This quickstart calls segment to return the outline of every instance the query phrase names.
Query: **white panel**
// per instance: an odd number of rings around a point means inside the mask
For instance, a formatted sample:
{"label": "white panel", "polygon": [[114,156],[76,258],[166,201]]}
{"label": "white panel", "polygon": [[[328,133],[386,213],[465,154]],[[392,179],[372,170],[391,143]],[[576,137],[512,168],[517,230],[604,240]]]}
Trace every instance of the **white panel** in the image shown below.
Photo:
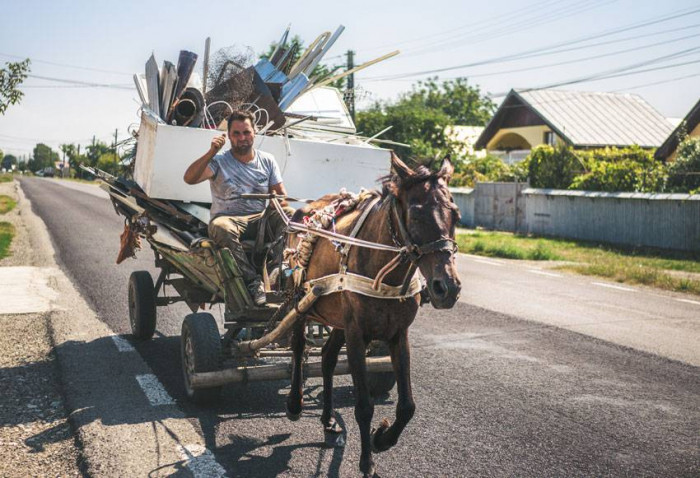
{"label": "white panel", "polygon": [[[317,198],[325,194],[338,192],[342,188],[357,192],[362,186],[369,189],[377,187],[377,179],[388,173],[390,164],[390,151],[368,145],[349,145],[307,140],[289,139],[279,136],[263,136],[257,138],[256,147],[275,156],[282,171],[285,185],[289,194],[296,197]],[[186,184],[183,179],[184,172],[190,164],[209,149],[212,138],[219,135],[220,131],[158,124],[144,115],[141,123],[134,176],[136,181],[150,197],[156,198],[210,203],[211,195],[208,181],[193,186]]]}

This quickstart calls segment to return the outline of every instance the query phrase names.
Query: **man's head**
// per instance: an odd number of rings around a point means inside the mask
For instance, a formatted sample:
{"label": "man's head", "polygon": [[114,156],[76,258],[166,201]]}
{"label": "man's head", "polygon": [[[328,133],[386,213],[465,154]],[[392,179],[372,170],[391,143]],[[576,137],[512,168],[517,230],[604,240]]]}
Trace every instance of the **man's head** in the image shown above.
{"label": "man's head", "polygon": [[243,156],[248,154],[252,149],[255,136],[255,119],[251,112],[238,110],[232,113],[228,119],[228,133],[233,153],[238,156]]}

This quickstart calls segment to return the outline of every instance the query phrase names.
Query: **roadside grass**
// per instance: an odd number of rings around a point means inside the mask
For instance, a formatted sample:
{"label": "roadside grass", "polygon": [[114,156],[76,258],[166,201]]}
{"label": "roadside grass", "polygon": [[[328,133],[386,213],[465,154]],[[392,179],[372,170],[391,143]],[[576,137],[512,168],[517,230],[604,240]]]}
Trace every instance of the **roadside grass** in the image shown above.
{"label": "roadside grass", "polygon": [[8,173],[4,173],[0,174],[0,183],[9,182],[11,182],[13,179],[13,175]]}
{"label": "roadside grass", "polygon": [[681,292],[687,292],[700,295],[700,277],[684,276],[683,273],[700,274],[700,253],[688,253],[648,248],[631,248],[562,239],[532,237],[500,232],[474,231],[458,230],[457,239],[460,251],[477,255],[525,260],[565,261],[554,268],[588,275],[602,277],[622,283],[641,284]]}
{"label": "roadside grass", "polygon": [[14,235],[14,228],[12,224],[8,222],[0,222],[0,260],[8,256],[11,242]]}
{"label": "roadside grass", "polygon": [[10,211],[16,206],[16,202],[10,197],[5,195],[0,195],[0,214],[4,214]]}

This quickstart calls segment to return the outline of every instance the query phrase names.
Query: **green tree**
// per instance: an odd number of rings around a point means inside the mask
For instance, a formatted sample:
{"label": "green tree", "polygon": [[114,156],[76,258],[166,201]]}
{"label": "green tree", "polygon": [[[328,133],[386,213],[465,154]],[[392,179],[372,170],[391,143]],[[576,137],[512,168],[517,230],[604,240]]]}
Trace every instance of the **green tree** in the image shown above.
{"label": "green tree", "polygon": [[403,102],[422,108],[427,108],[441,111],[450,117],[455,125],[481,126],[486,124],[492,116],[495,110],[495,104],[487,97],[482,94],[478,86],[470,86],[465,78],[458,78],[438,83],[438,77],[419,82],[403,99]]}
{"label": "green tree", "polygon": [[120,163],[120,159],[117,155],[110,151],[101,154],[97,161],[96,167],[101,170],[113,175],[119,175],[121,166]]}
{"label": "green tree", "polygon": [[94,145],[93,144],[86,146],[86,152],[85,156],[87,164],[92,167],[98,166],[98,162],[99,158],[105,154],[112,152],[112,148],[105,143],[101,141],[96,141]]}
{"label": "green tree", "polygon": [[17,158],[13,155],[5,155],[3,158],[3,154],[1,150],[0,152],[0,164],[2,164],[2,168],[6,170],[11,170],[13,166],[17,165]]}
{"label": "green tree", "polygon": [[[408,147],[397,146],[393,147],[399,155],[419,161],[417,158],[431,158],[449,153],[455,153],[455,149],[445,131],[446,127],[452,125],[482,125],[486,123],[495,109],[495,105],[481,93],[478,87],[468,86],[466,79],[446,80],[439,84],[436,78],[417,84],[412,91],[403,95],[395,102],[377,102],[365,111],[358,112],[356,120],[358,130],[366,135],[373,135],[386,128],[391,127],[381,138],[408,145]],[[461,161],[455,155],[455,162]]]}
{"label": "green tree", "polygon": [[10,105],[18,104],[21,100],[24,94],[18,88],[27,76],[29,71],[30,61],[28,58],[21,62],[9,62],[5,63],[5,68],[0,68],[0,114],[4,114]]}
{"label": "green tree", "polygon": [[38,143],[33,150],[33,153],[30,168],[33,171],[37,171],[49,167],[54,167],[56,162],[60,160],[58,153],[54,151],[48,146],[42,143]]}

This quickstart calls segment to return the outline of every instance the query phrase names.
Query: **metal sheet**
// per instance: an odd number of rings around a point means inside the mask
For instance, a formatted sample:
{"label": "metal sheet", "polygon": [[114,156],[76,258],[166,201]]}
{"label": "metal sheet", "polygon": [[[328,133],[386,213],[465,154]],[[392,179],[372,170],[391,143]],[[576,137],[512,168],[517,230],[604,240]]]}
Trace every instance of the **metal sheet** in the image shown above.
{"label": "metal sheet", "polygon": [[145,70],[149,103],[148,103],[151,110],[158,116],[160,116],[160,98],[159,94],[160,82],[158,67],[154,55],[152,54],[146,63]]}

